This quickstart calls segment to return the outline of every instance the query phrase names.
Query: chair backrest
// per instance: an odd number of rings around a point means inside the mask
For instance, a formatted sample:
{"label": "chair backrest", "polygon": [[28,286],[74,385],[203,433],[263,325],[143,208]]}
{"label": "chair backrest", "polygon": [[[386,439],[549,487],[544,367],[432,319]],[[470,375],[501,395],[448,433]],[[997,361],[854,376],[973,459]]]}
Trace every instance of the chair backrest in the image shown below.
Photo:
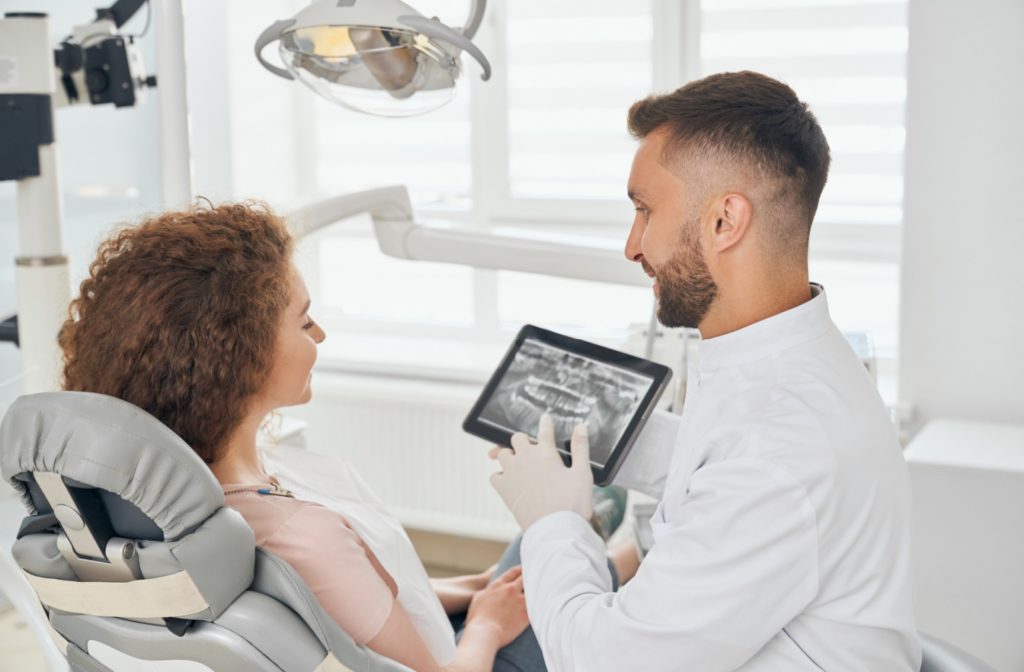
{"label": "chair backrest", "polygon": [[992,667],[984,663],[973,656],[952,645],[937,638],[920,632],[920,638],[922,646],[923,659],[920,672],[996,672]]}
{"label": "chair backrest", "polygon": [[20,493],[28,511],[11,552],[46,609],[54,629],[67,640],[67,655],[74,669],[97,670],[96,661],[122,661],[127,670],[145,660],[194,660],[210,669],[402,671],[407,669],[356,644],[321,608],[308,588],[286,563],[255,548],[252,531],[237,512],[225,506],[221,487],[201,459],[171,430],[139,408],[110,396],[79,392],[60,392],[23,396],[12,405],[0,425],[0,474]]}

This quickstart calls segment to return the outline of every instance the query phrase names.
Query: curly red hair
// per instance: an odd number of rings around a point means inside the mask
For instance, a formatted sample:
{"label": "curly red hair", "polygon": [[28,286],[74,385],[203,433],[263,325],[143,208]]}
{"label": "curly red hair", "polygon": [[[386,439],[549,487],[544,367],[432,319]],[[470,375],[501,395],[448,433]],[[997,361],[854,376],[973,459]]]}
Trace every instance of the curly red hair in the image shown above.
{"label": "curly red hair", "polygon": [[279,318],[289,303],[289,278],[293,241],[283,221],[262,203],[239,203],[214,206],[208,202],[185,211],[162,213],[116,233],[101,244],[58,338],[64,355],[63,389],[96,392],[118,397],[147,411],[182,437],[208,464],[218,460],[224,442],[245,416],[250,399],[263,388],[271,367]]}

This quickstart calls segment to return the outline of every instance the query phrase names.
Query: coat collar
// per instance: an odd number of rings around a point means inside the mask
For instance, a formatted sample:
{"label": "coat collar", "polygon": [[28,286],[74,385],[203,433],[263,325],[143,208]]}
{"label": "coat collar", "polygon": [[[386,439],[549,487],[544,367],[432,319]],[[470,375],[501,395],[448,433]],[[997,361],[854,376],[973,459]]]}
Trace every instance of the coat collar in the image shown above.
{"label": "coat collar", "polygon": [[702,341],[700,345],[699,367],[702,372],[754,362],[778,353],[821,336],[834,326],[830,317],[824,288],[819,284],[811,283],[811,299],[793,308],[727,334]]}

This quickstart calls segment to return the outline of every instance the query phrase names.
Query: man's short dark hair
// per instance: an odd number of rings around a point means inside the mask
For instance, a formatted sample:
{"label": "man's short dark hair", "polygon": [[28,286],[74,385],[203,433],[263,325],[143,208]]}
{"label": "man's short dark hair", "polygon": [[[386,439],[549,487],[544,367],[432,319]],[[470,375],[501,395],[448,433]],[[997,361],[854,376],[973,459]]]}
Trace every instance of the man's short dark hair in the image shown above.
{"label": "man's short dark hair", "polygon": [[691,82],[669,94],[653,95],[634,103],[628,114],[629,131],[639,140],[664,126],[670,134],[663,159],[666,166],[676,166],[687,152],[695,160],[720,156],[769,177],[779,178],[781,191],[778,196],[805,227],[805,242],[827,178],[830,161],[829,146],[817,119],[788,85],[759,73],[744,71],[716,74]]}

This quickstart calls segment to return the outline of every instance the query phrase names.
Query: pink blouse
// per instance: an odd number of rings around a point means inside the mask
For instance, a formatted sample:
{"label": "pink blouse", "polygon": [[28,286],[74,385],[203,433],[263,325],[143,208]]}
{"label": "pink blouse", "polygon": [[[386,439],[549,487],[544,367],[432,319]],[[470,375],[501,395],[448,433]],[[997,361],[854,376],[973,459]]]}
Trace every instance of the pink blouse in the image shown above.
{"label": "pink blouse", "polygon": [[365,644],[378,634],[389,617],[397,588],[393,579],[380,564],[376,557],[341,515],[320,505],[287,496],[258,494],[257,489],[268,487],[228,484],[223,486],[226,504],[239,512],[254,531],[256,544],[288,562],[305,582],[328,614],[359,644]]}

